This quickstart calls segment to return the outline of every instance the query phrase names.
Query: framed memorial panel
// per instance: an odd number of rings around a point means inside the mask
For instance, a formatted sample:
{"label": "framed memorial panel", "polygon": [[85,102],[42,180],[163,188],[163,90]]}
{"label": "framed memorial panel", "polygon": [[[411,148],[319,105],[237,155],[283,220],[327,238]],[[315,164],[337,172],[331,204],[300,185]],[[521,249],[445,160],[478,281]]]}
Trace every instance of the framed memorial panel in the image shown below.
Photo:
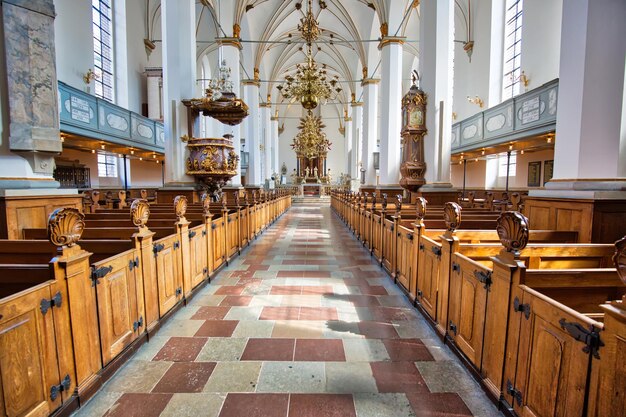
{"label": "framed memorial panel", "polygon": [[529,162],[528,167],[528,176],[527,187],[537,187],[541,186],[541,166],[542,164],[540,160],[535,162]]}
{"label": "framed memorial panel", "polygon": [[543,184],[544,184],[551,180],[553,176],[553,160],[548,160],[544,161],[544,171]]}

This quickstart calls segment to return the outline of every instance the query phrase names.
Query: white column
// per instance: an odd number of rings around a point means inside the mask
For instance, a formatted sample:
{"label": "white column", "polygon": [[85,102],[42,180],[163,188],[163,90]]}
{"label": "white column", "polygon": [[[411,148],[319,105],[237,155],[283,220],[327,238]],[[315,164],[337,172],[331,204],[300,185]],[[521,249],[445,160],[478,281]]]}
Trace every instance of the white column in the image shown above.
{"label": "white column", "polygon": [[[237,97],[241,97],[241,90],[240,85],[241,81],[240,72],[240,57],[241,45],[237,38],[222,38],[217,40],[219,41],[222,52],[222,59],[226,61],[226,66],[231,69],[231,80],[233,83],[233,91]],[[223,127],[223,134],[227,134],[229,133],[233,135],[233,140],[234,150],[237,155],[240,155],[241,149],[240,143],[241,135],[241,125],[231,126],[224,124]],[[241,186],[241,164],[238,165],[237,174],[231,180],[232,186]]]}
{"label": "white column", "polygon": [[400,147],[402,83],[402,56],[403,50],[402,45],[404,38],[392,37],[384,37],[379,47],[382,51],[382,60],[381,91],[382,99],[381,126],[380,157],[380,186],[395,185],[399,184],[400,174],[399,170],[401,159]]}
{"label": "white column", "polygon": [[249,154],[249,163],[247,173],[247,185],[254,186],[258,186],[262,184],[261,169],[260,138],[260,119],[259,96],[259,81],[247,80],[242,83],[244,83],[245,97],[246,103],[249,107],[250,115],[243,121],[243,131],[245,132],[246,148]]}
{"label": "white column", "polygon": [[352,171],[352,155],[355,151],[355,148],[353,142],[352,122],[352,118],[345,116],[344,119],[344,139],[345,147],[344,145],[345,163],[345,172],[349,175]]}
{"label": "white column", "polygon": [[[363,107],[361,102],[354,102],[351,104],[352,110],[352,131],[353,131],[352,135],[353,139],[352,141],[351,164],[349,173],[351,177],[360,179],[359,164],[361,159],[362,141],[362,123]],[[358,187],[358,183],[353,183],[354,186]]]}
{"label": "white column", "polygon": [[163,90],[164,104],[165,151],[166,155],[165,184],[194,183],[193,177],[185,175],[185,165],[186,153],[185,144],[180,140],[181,136],[187,134],[187,110],[180,100],[193,98],[195,90],[196,70],[195,5],[195,0],[162,0],[163,65],[167,70],[164,75]]}
{"label": "white column", "polygon": [[426,112],[426,126],[428,130],[424,140],[425,146],[425,159],[427,166],[425,177],[427,182],[426,188],[433,187],[451,187],[450,174],[452,87],[453,80],[454,0],[440,0],[421,3],[421,15],[420,38],[421,55],[419,62],[420,68],[421,86],[428,97]]}
{"label": "white column", "polygon": [[162,95],[163,71],[161,67],[154,67],[150,68],[146,68],[145,73],[147,76],[147,90],[148,112],[148,117],[155,120],[162,120],[163,116],[162,101]]}
{"label": "white column", "polygon": [[262,156],[263,162],[262,180],[269,180],[271,176],[271,105],[266,103],[261,109],[261,130],[263,149]]}
{"label": "white column", "polygon": [[[595,1],[582,0],[574,2],[563,1],[560,67],[554,167],[554,178],[561,181],[548,183],[545,188],[562,188],[569,179],[570,188],[579,189],[620,188],[624,186],[624,182],[603,185],[599,188],[598,180],[618,177],[622,162],[619,156],[621,123],[624,111],[623,104],[626,45],[626,2],[603,0]],[[595,183],[586,185],[580,179],[592,179]],[[571,187],[573,180],[578,182],[577,186]]]}
{"label": "white column", "polygon": [[[279,144],[278,141],[279,137],[278,128],[278,117],[272,115],[271,120],[271,141],[272,169],[271,174],[277,173],[280,174],[279,148]],[[279,178],[277,178],[277,183],[279,183]]]}
{"label": "white column", "polygon": [[[364,79],[362,83],[363,89],[364,104],[363,113],[363,144],[361,160],[365,171],[365,185],[376,186],[376,173],[374,166],[373,153],[376,152],[378,129],[378,86],[379,80],[375,79]],[[356,177],[360,179],[360,171]]]}

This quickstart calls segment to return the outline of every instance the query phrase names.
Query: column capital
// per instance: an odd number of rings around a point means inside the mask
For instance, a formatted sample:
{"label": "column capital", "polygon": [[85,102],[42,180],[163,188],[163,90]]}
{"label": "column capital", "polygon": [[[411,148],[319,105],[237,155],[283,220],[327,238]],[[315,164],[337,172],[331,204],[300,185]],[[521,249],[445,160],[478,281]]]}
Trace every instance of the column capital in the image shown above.
{"label": "column capital", "polygon": [[253,86],[260,87],[260,81],[252,79],[245,79],[241,81],[244,86]]}
{"label": "column capital", "polygon": [[363,102],[362,101],[358,102],[355,101],[350,103],[351,107],[359,107],[363,106]]}
{"label": "column capital", "polygon": [[368,78],[362,80],[361,85],[364,86],[372,84],[378,84],[380,81],[380,79]]}
{"label": "column capital", "polygon": [[271,116],[270,120],[273,121],[278,121],[279,119],[279,117],[275,116]]}
{"label": "column capital", "polygon": [[259,103],[259,107],[264,108],[271,108],[271,103],[267,102],[261,102],[263,103]]}
{"label": "column capital", "polygon": [[232,46],[237,48],[242,51],[242,45],[239,38],[231,37],[223,37],[221,38],[216,38],[216,41],[218,45],[223,46]]}
{"label": "column capital", "polygon": [[344,121],[346,122],[350,122],[352,121],[352,117],[344,117]]}
{"label": "column capital", "polygon": [[406,37],[386,36],[384,36],[381,40],[378,46],[379,51],[380,50],[386,46],[388,45],[395,44],[399,44],[401,45],[405,43]]}

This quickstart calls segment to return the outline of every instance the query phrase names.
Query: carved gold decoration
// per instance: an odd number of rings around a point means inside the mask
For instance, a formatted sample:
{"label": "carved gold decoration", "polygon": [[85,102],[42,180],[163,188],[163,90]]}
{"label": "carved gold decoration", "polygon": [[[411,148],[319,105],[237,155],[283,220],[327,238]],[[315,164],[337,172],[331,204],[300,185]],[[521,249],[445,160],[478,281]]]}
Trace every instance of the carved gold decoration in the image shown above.
{"label": "carved gold decoration", "polygon": [[188,202],[187,197],[182,195],[179,195],[175,197],[174,202],[175,213],[179,221],[185,219],[185,216],[187,208]]}
{"label": "carved gold decoration", "polygon": [[427,200],[423,197],[417,197],[416,202],[416,215],[419,220],[423,220],[425,218],[427,205]]}
{"label": "carved gold decoration", "polygon": [[320,117],[313,116],[312,112],[308,111],[307,116],[301,119],[298,133],[293,140],[292,146],[298,158],[305,158],[310,159],[326,157],[332,145],[328,140],[325,133],[321,130],[326,127],[323,123]]}
{"label": "carved gold decoration", "polygon": [[472,98],[469,96],[467,96],[467,99],[470,103],[478,105],[481,109],[484,105],[484,101],[478,96],[476,96]]}
{"label": "carved gold decoration", "polygon": [[83,75],[83,80],[85,84],[89,84],[94,80],[95,80],[99,78],[98,74],[95,73],[92,68],[89,68],[87,72],[84,74]]}
{"label": "carved gold decoration", "polygon": [[256,68],[256,66],[253,70],[253,77],[255,81],[259,81],[260,79],[260,73],[259,68]]}
{"label": "carved gold decoration", "polygon": [[388,36],[388,24],[389,23],[385,22],[381,24],[380,29],[381,37],[383,37],[383,38]]}
{"label": "carved gold decoration", "polygon": [[462,210],[460,205],[454,202],[447,202],[444,207],[444,219],[448,231],[452,232],[460,226],[461,222],[461,212]]}
{"label": "carved gold decoration", "polygon": [[528,243],[529,235],[529,226],[528,219],[520,213],[515,211],[508,211],[501,214],[497,221],[497,227],[496,229],[501,243],[504,247],[506,251],[518,256],[520,251],[524,249]]}
{"label": "carved gold decoration", "polygon": [[72,208],[61,208],[53,211],[50,215],[48,221],[48,239],[56,246],[65,246],[70,247],[75,245],[81,237],[85,227],[84,216],[78,209]]}
{"label": "carved gold decoration", "polygon": [[362,69],[362,77],[363,79],[367,79],[368,77],[368,67],[366,66],[365,65]]}
{"label": "carved gold decoration", "polygon": [[241,32],[241,28],[239,24],[235,23],[233,26],[233,37],[236,38],[240,38]]}
{"label": "carved gold decoration", "polygon": [[140,229],[145,228],[149,218],[150,212],[149,206],[147,200],[143,199],[136,199],[132,202],[130,210],[131,218],[132,223]]}
{"label": "carved gold decoration", "polygon": [[615,246],[616,250],[613,259],[614,264],[617,271],[618,275],[624,284],[626,285],[626,236],[615,242]]}
{"label": "carved gold decoration", "polygon": [[188,140],[187,147],[189,150],[189,156],[186,161],[187,175],[191,175],[195,176],[203,183],[208,186],[210,193],[221,187],[232,177],[237,174],[239,158],[234,151],[234,147],[232,143],[232,135],[226,135],[222,138],[192,138]]}

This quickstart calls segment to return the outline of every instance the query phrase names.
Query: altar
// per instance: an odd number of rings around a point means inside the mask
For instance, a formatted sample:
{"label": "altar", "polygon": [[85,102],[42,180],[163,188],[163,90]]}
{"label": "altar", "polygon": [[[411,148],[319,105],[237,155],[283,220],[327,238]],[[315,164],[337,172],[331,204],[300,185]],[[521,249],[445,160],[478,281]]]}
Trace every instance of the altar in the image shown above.
{"label": "altar", "polygon": [[314,183],[306,183],[300,185],[301,189],[302,187],[301,194],[305,196],[314,196],[321,197],[322,193],[322,185],[324,184]]}

